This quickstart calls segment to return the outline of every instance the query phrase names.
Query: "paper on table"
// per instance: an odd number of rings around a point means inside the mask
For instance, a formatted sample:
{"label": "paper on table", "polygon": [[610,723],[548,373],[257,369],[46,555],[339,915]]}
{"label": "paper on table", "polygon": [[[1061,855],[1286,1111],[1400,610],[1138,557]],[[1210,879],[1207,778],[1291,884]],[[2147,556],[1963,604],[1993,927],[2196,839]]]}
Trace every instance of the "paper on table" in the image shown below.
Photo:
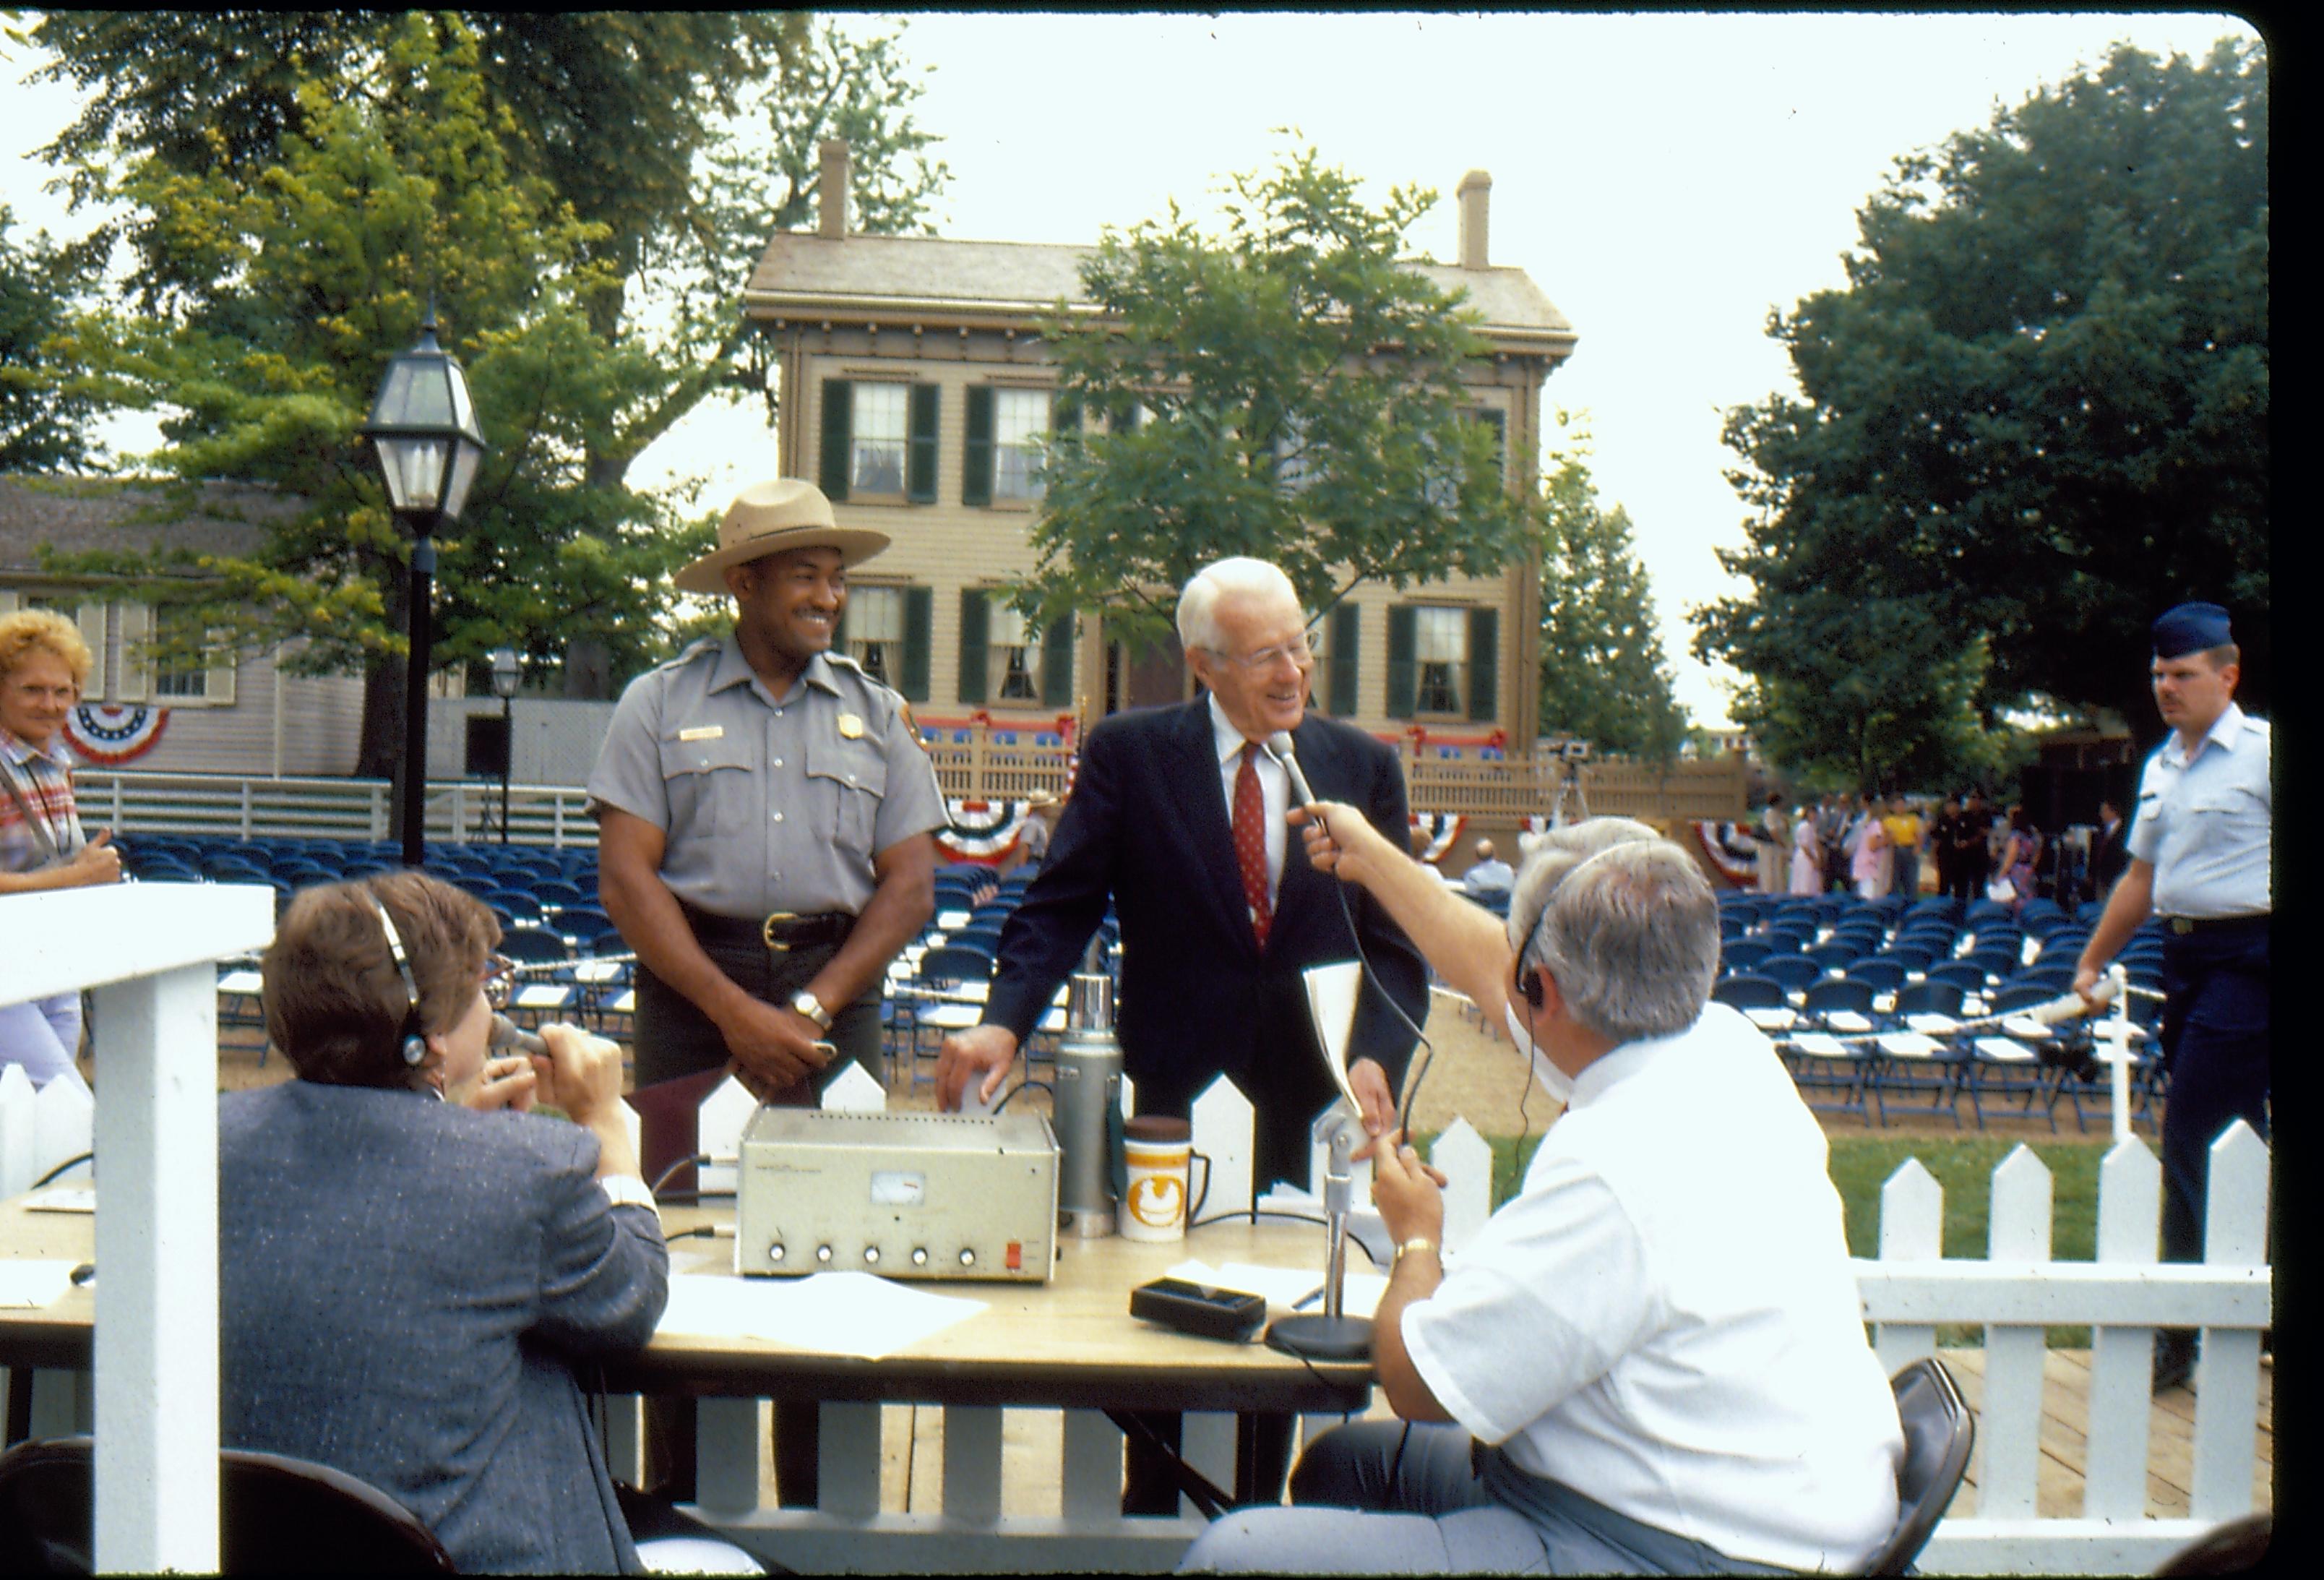
{"label": "paper on table", "polygon": [[891,1354],[985,1309],[985,1302],[918,1290],[864,1272],[817,1273],[797,1280],[680,1274],[671,1276],[669,1300],[657,1332],[710,1337],[746,1337],[874,1360]]}
{"label": "paper on table", "polygon": [[82,1214],[93,1214],[96,1210],[96,1191],[94,1187],[68,1187],[60,1186],[43,1190],[27,1197],[24,1204],[25,1210]]}
{"label": "paper on table", "polygon": [[1302,971],[1312,1018],[1328,1069],[1351,1113],[1360,1119],[1364,1111],[1353,1090],[1347,1071],[1347,1056],[1351,1044],[1354,1014],[1361,983],[1361,966],[1355,961],[1343,961],[1310,966]]}
{"label": "paper on table", "polygon": [[[1200,1261],[1187,1261],[1169,1269],[1168,1276],[1207,1286],[1260,1295],[1275,1307],[1294,1308],[1313,1294],[1316,1297],[1307,1308],[1321,1311],[1321,1271],[1314,1269],[1289,1269],[1231,1262],[1215,1269]],[[1386,1275],[1351,1270],[1346,1275],[1342,1293],[1342,1310],[1348,1315],[1369,1317],[1375,1310],[1388,1282]]]}
{"label": "paper on table", "polygon": [[0,1260],[0,1308],[43,1308],[62,1296],[71,1286],[70,1273],[76,1263],[68,1260]]}

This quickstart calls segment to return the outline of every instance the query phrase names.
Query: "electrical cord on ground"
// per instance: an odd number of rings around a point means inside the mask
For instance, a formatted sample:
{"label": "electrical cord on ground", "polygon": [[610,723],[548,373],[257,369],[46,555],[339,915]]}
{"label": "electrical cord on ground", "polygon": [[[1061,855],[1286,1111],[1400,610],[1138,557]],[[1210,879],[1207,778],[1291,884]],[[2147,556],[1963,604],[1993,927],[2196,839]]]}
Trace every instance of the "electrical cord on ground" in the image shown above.
{"label": "electrical cord on ground", "polygon": [[1000,1096],[990,1112],[994,1114],[1000,1113],[1016,1095],[1028,1088],[1035,1088],[1050,1094],[1053,1105],[1055,1102],[1055,1090],[1048,1083],[1028,1078],[1010,1088]]}

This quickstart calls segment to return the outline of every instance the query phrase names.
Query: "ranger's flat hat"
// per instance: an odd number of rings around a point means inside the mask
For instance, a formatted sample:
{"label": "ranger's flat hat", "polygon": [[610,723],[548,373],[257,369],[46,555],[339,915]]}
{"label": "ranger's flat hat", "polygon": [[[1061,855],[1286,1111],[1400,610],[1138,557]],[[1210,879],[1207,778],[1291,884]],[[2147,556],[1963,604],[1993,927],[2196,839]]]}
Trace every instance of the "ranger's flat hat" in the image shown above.
{"label": "ranger's flat hat", "polygon": [[798,479],[779,478],[746,486],[730,507],[720,525],[717,549],[679,570],[673,577],[676,587],[684,591],[715,595],[725,591],[723,574],[726,568],[790,550],[825,546],[840,551],[844,564],[852,566],[881,552],[891,541],[886,533],[864,528],[838,526],[828,499],[816,485]]}

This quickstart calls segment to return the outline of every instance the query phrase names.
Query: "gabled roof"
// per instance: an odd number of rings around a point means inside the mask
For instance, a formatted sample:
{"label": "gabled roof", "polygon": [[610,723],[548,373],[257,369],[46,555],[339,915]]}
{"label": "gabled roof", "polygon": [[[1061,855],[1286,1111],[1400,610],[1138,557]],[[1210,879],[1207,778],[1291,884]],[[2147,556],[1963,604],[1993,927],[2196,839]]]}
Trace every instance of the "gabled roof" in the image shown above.
{"label": "gabled roof", "polygon": [[[960,240],[941,237],[856,235],[834,239],[815,232],[779,232],[772,237],[752,274],[743,296],[746,315],[754,319],[872,318],[882,322],[1017,324],[1052,310],[1061,297],[1072,308],[1091,310],[1079,274],[1080,264],[1096,250],[1087,245]],[[1482,318],[1481,332],[1499,349],[1539,351],[1559,358],[1571,354],[1576,337],[1570,323],[1521,268],[1498,267],[1473,270],[1415,259],[1408,263],[1451,295],[1463,291]]]}
{"label": "gabled roof", "polygon": [[264,537],[265,523],[293,513],[300,505],[296,499],[259,485],[217,482],[200,484],[191,513],[172,509],[171,484],[17,475],[0,477],[0,573],[18,579],[39,575],[42,547],[67,554],[100,550],[141,554],[157,548],[183,550],[197,554],[245,556],[254,551]]}

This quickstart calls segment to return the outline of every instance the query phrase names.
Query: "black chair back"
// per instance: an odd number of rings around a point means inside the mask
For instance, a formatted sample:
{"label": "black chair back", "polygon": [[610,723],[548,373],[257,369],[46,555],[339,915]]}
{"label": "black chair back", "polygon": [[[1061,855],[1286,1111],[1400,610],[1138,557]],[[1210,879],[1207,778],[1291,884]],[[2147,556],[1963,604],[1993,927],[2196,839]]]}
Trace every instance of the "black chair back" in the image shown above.
{"label": "black chair back", "polygon": [[1862,1572],[1877,1576],[1905,1574],[1950,1502],[1965,1474],[1974,1441],[1974,1417],[1942,1363],[1931,1357],[1910,1363],[1891,1379],[1904,1439],[1904,1455],[1898,1472],[1899,1517],[1888,1538],[1868,1560]]}
{"label": "black chair back", "polygon": [[[453,1560],[428,1528],[395,1500],[355,1476],[298,1458],[227,1448],[220,1453],[222,1573],[228,1575],[268,1575],[456,1573]],[[86,1437],[23,1443],[0,1458],[0,1574],[85,1576],[92,1572],[93,1445]]]}
{"label": "black chair back", "polygon": [[1712,1000],[1738,1010],[1757,1008],[1778,1009],[1786,1006],[1786,993],[1780,983],[1763,975],[1743,974],[1726,977],[1714,984]]}

